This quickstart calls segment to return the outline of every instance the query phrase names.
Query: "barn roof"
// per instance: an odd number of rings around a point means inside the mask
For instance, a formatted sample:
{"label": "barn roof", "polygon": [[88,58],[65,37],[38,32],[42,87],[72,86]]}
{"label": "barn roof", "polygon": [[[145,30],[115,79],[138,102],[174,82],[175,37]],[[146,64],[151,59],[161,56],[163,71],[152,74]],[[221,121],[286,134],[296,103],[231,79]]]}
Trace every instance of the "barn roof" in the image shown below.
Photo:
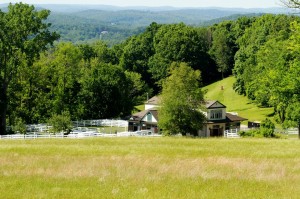
{"label": "barn roof", "polygon": [[160,97],[156,96],[153,97],[146,101],[146,104],[157,105],[159,105],[160,101]]}
{"label": "barn roof", "polygon": [[157,109],[153,109],[155,108],[146,110],[136,113],[131,116],[131,120],[138,121],[140,121],[150,112],[157,121],[158,121],[158,113]]}

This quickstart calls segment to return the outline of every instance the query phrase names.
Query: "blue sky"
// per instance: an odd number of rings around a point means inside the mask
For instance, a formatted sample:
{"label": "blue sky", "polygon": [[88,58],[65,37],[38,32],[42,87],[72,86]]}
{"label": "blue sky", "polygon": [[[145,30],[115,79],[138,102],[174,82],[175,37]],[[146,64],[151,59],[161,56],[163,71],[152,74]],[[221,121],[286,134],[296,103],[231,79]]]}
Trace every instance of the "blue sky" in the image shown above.
{"label": "blue sky", "polygon": [[[245,8],[259,8],[274,7],[278,7],[281,5],[280,0],[83,0],[85,1],[79,0],[23,0],[22,2],[30,4],[101,4],[105,5],[126,6],[149,6],[154,7],[161,6],[184,7],[224,7]],[[11,3],[20,2],[20,0],[16,1],[12,0],[1,0],[1,2],[6,3],[13,2]]]}

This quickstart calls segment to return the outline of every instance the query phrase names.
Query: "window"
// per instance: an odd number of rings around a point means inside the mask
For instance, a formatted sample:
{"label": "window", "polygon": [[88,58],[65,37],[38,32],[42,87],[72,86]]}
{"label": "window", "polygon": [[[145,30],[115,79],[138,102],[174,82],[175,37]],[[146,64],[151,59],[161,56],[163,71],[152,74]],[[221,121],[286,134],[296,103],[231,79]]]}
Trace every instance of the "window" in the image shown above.
{"label": "window", "polygon": [[222,119],[223,117],[223,112],[220,108],[220,110],[211,110],[210,113],[210,119]]}
{"label": "window", "polygon": [[152,114],[149,112],[147,115],[147,120],[148,122],[152,122]]}

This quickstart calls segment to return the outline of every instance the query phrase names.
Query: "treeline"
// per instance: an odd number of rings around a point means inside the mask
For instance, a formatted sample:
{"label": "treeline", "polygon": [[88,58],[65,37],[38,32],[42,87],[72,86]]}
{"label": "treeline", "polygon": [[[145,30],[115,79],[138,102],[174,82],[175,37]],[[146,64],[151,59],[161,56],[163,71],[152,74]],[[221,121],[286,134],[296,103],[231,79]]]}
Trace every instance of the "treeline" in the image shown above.
{"label": "treeline", "polygon": [[69,112],[73,119],[102,118],[111,118],[121,116],[129,115],[135,105],[141,101],[140,99],[148,89],[145,83],[141,80],[141,76],[137,73],[123,70],[118,64],[118,60],[112,50],[108,48],[104,43],[100,42],[91,46],[85,45],[76,46],[71,43],[61,43],[41,55],[39,59],[30,67],[24,67],[20,69],[18,77],[14,79],[9,90],[9,97],[10,101],[9,105],[8,114],[10,121],[20,117],[27,123],[45,122],[54,114],[60,114],[65,111]]}
{"label": "treeline", "polygon": [[184,24],[160,25],[153,22],[144,33],[130,38],[124,43],[110,47],[101,41],[90,44],[77,45],[70,43],[61,42],[40,55],[39,59],[34,62],[32,66],[19,68],[18,77],[14,78],[9,90],[9,105],[8,112],[9,120],[13,125],[15,118],[21,118],[27,123],[45,122],[52,114],[59,114],[66,111],[70,113],[72,119],[108,118],[123,117],[130,115],[135,106],[144,102],[147,97],[159,93],[161,88],[161,81],[168,76],[169,65],[173,62],[186,62],[195,69],[201,69],[203,76],[203,82],[208,83],[216,81],[219,77],[216,66],[209,53],[211,37],[209,29],[191,27]]}
{"label": "treeline", "polygon": [[[299,47],[300,29],[298,24],[299,18],[285,15],[265,15],[258,17],[242,17],[234,21],[225,21],[210,27],[198,27],[188,26],[183,23],[166,25],[153,23],[142,33],[128,38],[125,42],[110,47],[102,41],[98,41],[92,44],[77,44],[61,42],[33,59],[27,60],[25,54],[19,54],[18,65],[7,87],[7,111],[8,123],[12,125],[21,118],[25,123],[32,123],[45,122],[53,115],[69,112],[73,120],[78,119],[90,119],[124,117],[130,115],[135,106],[143,103],[147,95],[151,96],[161,92],[162,81],[168,76],[172,63],[185,63],[194,69],[201,70],[201,85],[206,85],[234,73],[237,79],[235,86],[236,91],[247,96],[254,101],[264,106],[273,106],[280,122],[299,122],[299,76]],[[3,68],[1,75],[1,82],[5,75],[7,70]],[[33,38],[34,35],[19,39],[21,40]],[[5,65],[10,66],[10,60]],[[9,59],[14,60],[13,55]]]}
{"label": "treeline", "polygon": [[300,34],[300,27],[299,23],[300,19],[298,16],[276,15],[267,14],[262,16],[249,18],[245,17],[239,18],[236,22],[230,21],[222,22],[213,27],[213,38],[210,53],[217,64],[219,71],[232,71],[236,79],[234,86],[235,91],[242,95],[246,95],[250,99],[259,106],[268,107],[274,107],[274,112],[275,120],[284,127],[300,127],[300,56],[299,52]]}
{"label": "treeline", "polygon": [[55,31],[61,35],[60,41],[66,42],[70,42],[78,44],[87,43],[93,43],[98,40],[103,40],[110,46],[124,42],[130,36],[139,34],[145,31],[146,27],[154,21],[160,24],[172,24],[181,22],[188,25],[199,26],[211,26],[214,24],[227,20],[235,20],[242,16],[257,16],[259,11],[251,10],[255,13],[249,13],[249,11],[244,10],[236,11],[228,9],[229,10],[215,9],[189,9],[165,11],[150,11],[128,10],[108,11],[110,10],[96,10],[97,6],[94,10],[89,9],[78,12],[57,12],[56,8],[49,7],[53,11],[46,21],[52,24],[49,30]]}
{"label": "treeline", "polygon": [[99,40],[104,41],[111,46],[118,44],[126,40],[130,36],[142,33],[145,29],[145,25],[138,24],[122,23],[113,22],[113,20],[103,19],[99,15],[99,18],[90,18],[76,14],[52,13],[54,14],[50,15],[47,21],[53,25],[50,28],[51,31],[55,31],[61,35],[60,41],[65,42],[70,42],[78,44],[87,43],[91,44]]}
{"label": "treeline", "polygon": [[[238,49],[234,57],[235,66],[233,72],[236,78],[236,82],[233,86],[238,93],[245,95],[259,105],[264,106],[274,107],[274,112],[276,120],[285,127],[292,126],[300,126],[300,48],[300,30],[299,17],[280,15],[265,15],[252,21],[250,26],[237,38],[236,42]],[[300,137],[300,128],[299,135]]]}

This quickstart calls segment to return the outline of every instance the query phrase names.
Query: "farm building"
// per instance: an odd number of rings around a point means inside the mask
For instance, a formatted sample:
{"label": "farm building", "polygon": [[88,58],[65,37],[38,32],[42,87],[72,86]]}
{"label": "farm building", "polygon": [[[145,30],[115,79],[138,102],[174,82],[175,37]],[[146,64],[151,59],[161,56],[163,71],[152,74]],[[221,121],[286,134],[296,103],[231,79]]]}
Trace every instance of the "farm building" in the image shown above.
{"label": "farm building", "polygon": [[150,99],[146,101],[145,106],[145,110],[132,115],[129,120],[128,125],[128,131],[133,131],[148,130],[152,130],[152,132],[157,133],[158,131],[158,125],[157,127],[158,119],[158,110],[157,110],[159,106],[159,97],[155,96]]}
{"label": "farm building", "polygon": [[[198,136],[203,137],[213,137],[224,136],[224,132],[227,130],[231,130],[233,129],[239,131],[240,129],[241,122],[247,120],[247,119],[239,116],[235,113],[230,113],[226,112],[226,106],[219,102],[220,101],[214,100],[216,101],[206,101],[206,107],[207,111],[204,114],[206,115],[207,119],[202,129],[198,131]],[[128,123],[128,130],[131,131],[147,130],[151,130],[155,133],[159,132],[159,128],[157,124],[159,119],[159,114],[158,110],[159,104],[159,97],[156,96],[146,101],[145,106],[145,110],[132,115],[131,116]]]}

